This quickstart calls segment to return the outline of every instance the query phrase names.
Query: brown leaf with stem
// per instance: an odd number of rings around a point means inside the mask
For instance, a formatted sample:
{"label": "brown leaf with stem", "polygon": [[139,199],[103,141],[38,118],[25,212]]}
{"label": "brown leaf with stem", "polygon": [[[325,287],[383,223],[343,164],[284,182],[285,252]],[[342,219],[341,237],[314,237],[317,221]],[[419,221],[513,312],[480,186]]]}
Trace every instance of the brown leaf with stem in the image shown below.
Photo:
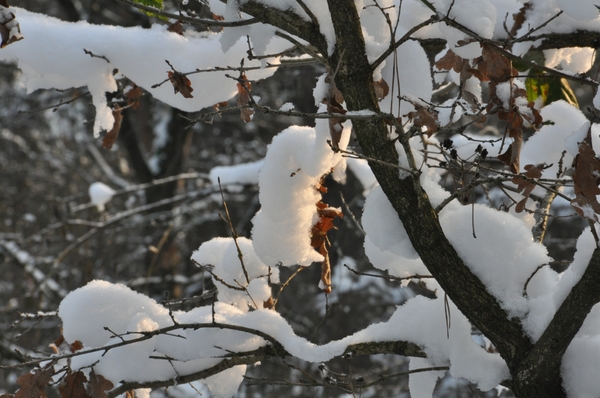
{"label": "brown leaf with stem", "polygon": [[134,83],[133,86],[125,95],[127,99],[128,106],[135,110],[138,109],[140,103],[139,101],[143,94],[143,90]]}
{"label": "brown leaf with stem", "polygon": [[250,99],[251,91],[251,83],[247,80],[246,75],[242,73],[239,80],[237,84],[238,92],[237,105],[240,110],[240,116],[242,120],[246,123],[251,121],[255,110],[247,106],[251,103]]}
{"label": "brown leaf with stem", "polygon": [[58,388],[59,391],[62,398],[91,398],[87,392],[85,388],[85,383],[87,379],[81,370],[77,372],[71,372],[65,377],[64,381]]}
{"label": "brown leaf with stem", "polygon": [[[330,117],[329,120],[329,127],[331,139],[331,144],[333,149],[339,149],[339,144],[343,130],[342,123],[347,119],[339,117]],[[337,114],[344,115],[347,111],[343,108],[341,104],[337,102],[336,97],[332,96],[327,104],[327,109],[328,113],[333,114]]]}
{"label": "brown leaf with stem", "polygon": [[518,174],[520,169],[520,155],[522,144],[522,138],[517,135],[514,140],[508,147],[506,152],[497,156],[499,160],[506,164],[513,173]]}
{"label": "brown leaf with stem", "polygon": [[452,50],[448,50],[445,55],[440,58],[435,64],[435,67],[439,70],[453,70],[458,73],[463,69],[464,59],[457,55]]}
{"label": "brown leaf with stem", "polygon": [[178,20],[178,21],[175,22],[170,24],[167,29],[167,31],[175,33],[179,35],[183,36],[183,26],[182,22]]}
{"label": "brown leaf with stem", "polygon": [[376,81],[373,82],[374,87],[376,96],[378,100],[381,100],[385,98],[389,93],[389,86],[386,81],[382,78],[380,80]]}
{"label": "brown leaf with stem", "polygon": [[115,142],[119,134],[123,117],[122,113],[122,109],[117,103],[113,110],[113,116],[115,120],[114,123],[113,128],[107,133],[103,139],[102,146],[104,148],[110,150]]}
{"label": "brown leaf with stem", "polygon": [[416,110],[408,113],[406,116],[413,121],[414,125],[420,128],[424,128],[424,132],[430,137],[437,132],[439,128],[438,115],[436,111],[432,109],[423,106],[417,103],[411,101]]}
{"label": "brown leaf with stem", "polygon": [[343,213],[338,209],[330,207],[322,201],[316,203],[319,219],[315,225],[311,228],[311,244],[324,258],[321,267],[321,287],[326,293],[330,293],[332,291],[331,282],[331,268],[329,259],[327,246],[328,242],[327,235],[328,231],[335,228],[333,222],[336,217],[343,217]]}
{"label": "brown leaf with stem", "polygon": [[0,4],[0,48],[3,48],[15,42],[23,39],[20,28],[19,24],[14,13],[7,11],[9,7],[6,0],[2,0]]}
{"label": "brown leaf with stem", "polygon": [[175,71],[168,71],[168,77],[174,88],[174,92],[176,93],[180,92],[185,98],[193,98],[191,92],[193,92],[193,89],[191,85],[191,81],[183,74],[179,72]]}
{"label": "brown leaf with stem", "polygon": [[87,391],[92,398],[109,398],[105,392],[106,391],[112,389],[114,386],[112,382],[106,379],[101,375],[97,375],[93,369],[90,373],[90,379],[88,383]]}
{"label": "brown leaf with stem", "polygon": [[477,63],[477,68],[484,76],[486,80],[498,83],[502,81],[506,81],[507,77],[514,75],[511,61],[506,57],[497,49],[491,45],[483,43],[481,44],[482,50],[482,54],[481,61]]}
{"label": "brown leaf with stem", "polygon": [[582,216],[591,220],[598,221],[598,214],[600,214],[600,204],[596,196],[600,194],[600,161],[597,157],[591,143],[591,129],[589,129],[586,137],[579,145],[579,153],[575,158],[573,164],[575,171],[573,175],[575,198],[571,202],[571,206]]}
{"label": "brown leaf with stem", "polygon": [[513,178],[512,182],[517,185],[517,188],[519,192],[523,191],[522,194],[524,196],[522,200],[518,202],[515,208],[515,212],[520,213],[525,209],[525,205],[527,200],[534,189],[537,185],[530,179],[537,179],[541,178],[543,170],[547,167],[545,164],[539,164],[537,165],[530,164],[523,166],[526,171],[523,175],[529,179],[526,179],[518,176]]}
{"label": "brown leaf with stem", "polygon": [[21,387],[15,394],[15,398],[47,398],[45,387],[47,387],[51,381],[54,371],[53,366],[45,369],[35,369],[30,373],[25,374],[18,377],[17,382]]}

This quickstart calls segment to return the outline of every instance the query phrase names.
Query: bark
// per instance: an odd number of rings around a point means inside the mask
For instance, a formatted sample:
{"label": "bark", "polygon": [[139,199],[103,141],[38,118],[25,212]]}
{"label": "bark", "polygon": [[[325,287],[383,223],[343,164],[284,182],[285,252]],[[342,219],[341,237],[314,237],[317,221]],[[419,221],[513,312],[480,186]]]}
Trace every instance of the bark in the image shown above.
{"label": "bark", "polygon": [[[433,275],[460,310],[493,342],[509,365],[515,365],[531,347],[518,321],[510,320],[495,298],[487,292],[484,285],[469,270],[448,241],[441,227],[437,216],[420,184],[418,175],[400,179],[397,169],[374,162],[369,164],[382,188],[401,219],[415,249]],[[337,47],[331,59],[331,68],[338,71],[335,82],[344,95],[349,111],[366,110],[379,111],[372,83],[371,68],[367,60],[358,14],[352,0],[328,0],[336,33]],[[382,120],[354,121],[353,127],[365,155],[397,165],[398,157],[394,144],[388,137],[387,127]]]}
{"label": "bark", "polygon": [[[526,336],[519,321],[509,317],[479,279],[473,275],[446,238],[436,214],[419,182],[418,173],[401,179],[398,170],[383,163],[398,164],[398,155],[394,143],[389,139],[387,126],[381,119],[364,121],[353,120],[354,130],[365,155],[383,162],[370,162],[370,167],[401,220],[414,247],[429,270],[452,300],[474,326],[484,333],[496,347],[510,369],[512,380],[508,382],[517,397],[565,397],[560,371],[562,356],[593,306],[600,301],[600,249],[596,250],[584,275],[566,298],[543,335],[535,345]],[[242,10],[265,22],[304,39],[317,48],[326,59],[331,69],[336,71],[335,82],[343,94],[349,111],[368,110],[379,111],[372,83],[372,71],[365,54],[365,45],[354,0],[327,0],[336,34],[336,51],[329,56],[326,51],[326,43],[314,22],[307,22],[286,12],[266,9],[263,5],[250,1],[241,6]],[[569,35],[543,35],[538,49],[580,46],[598,47],[598,34],[591,35],[587,32],[576,32]],[[398,131],[402,144],[408,149],[408,138],[404,132]],[[405,348],[404,352],[419,356],[423,352]],[[516,56],[507,53],[512,59]]]}

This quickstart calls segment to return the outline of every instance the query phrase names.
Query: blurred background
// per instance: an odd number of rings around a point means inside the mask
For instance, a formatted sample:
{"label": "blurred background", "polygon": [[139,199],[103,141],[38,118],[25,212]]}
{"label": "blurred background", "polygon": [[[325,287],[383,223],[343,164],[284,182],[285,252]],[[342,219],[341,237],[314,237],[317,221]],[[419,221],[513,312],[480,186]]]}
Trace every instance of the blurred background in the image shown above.
{"label": "blurred background", "polygon": [[[224,213],[219,189],[207,177],[211,168],[250,162],[262,159],[273,136],[291,124],[314,125],[313,120],[256,113],[251,123],[242,122],[237,112],[216,116],[211,124],[188,122],[202,113],[188,114],[160,103],[144,92],[137,109],[126,109],[119,137],[111,150],[105,150],[92,134],[94,110],[86,87],[64,91],[40,90],[28,95],[22,86],[16,65],[0,63],[0,326],[0,365],[5,367],[25,361],[29,355],[51,352],[48,345],[60,337],[60,321],[55,312],[64,295],[96,278],[122,283],[178,310],[212,303],[215,293],[210,275],[190,262],[190,255],[202,243],[217,236],[230,236],[230,228],[219,216]],[[321,268],[317,265],[302,270],[280,294],[278,285],[273,286],[274,295],[280,298],[277,309],[290,323],[298,335],[320,344],[352,334],[372,323],[387,320],[397,306],[416,294],[433,294],[414,282],[405,288],[371,267],[362,247],[364,234],[359,226],[365,189],[350,171],[345,185],[327,179],[326,203],[343,208],[344,218],[336,221],[337,230],[329,232],[334,291],[327,297],[318,287]],[[328,378],[361,377],[368,381],[381,380],[373,386],[354,392],[356,396],[408,397],[407,360],[399,356],[380,355],[339,359],[321,366],[294,360],[273,359],[250,369],[237,397],[272,397],[277,396],[322,397],[353,396]],[[14,0],[9,4],[69,21],[84,20],[94,24],[149,27],[153,23],[165,23],[113,0]],[[277,109],[289,101],[301,112],[316,112],[312,93],[316,80],[326,69],[320,64],[280,68],[273,77],[254,85],[252,93],[261,97],[263,104]],[[572,259],[576,239],[584,224],[567,209],[557,208],[545,240],[558,268],[565,268]],[[259,208],[257,186],[246,186],[240,190],[223,192],[238,235],[250,237],[252,216]],[[437,397],[474,397],[497,396],[498,392],[482,393],[466,382],[445,377],[437,386]],[[93,182],[102,182],[117,191],[103,212],[89,203],[88,188]],[[0,368],[0,394],[17,390],[16,378],[28,368]],[[153,394],[180,397],[199,395],[195,389],[173,388]],[[210,15],[202,2],[191,2],[187,7],[204,16]],[[165,8],[176,13],[181,4],[165,2]],[[381,276],[371,277],[352,273],[344,264],[355,270]],[[284,282],[296,269],[281,269]],[[484,200],[483,192],[476,192],[472,200]],[[184,25],[184,29],[203,29],[197,26]],[[197,386],[205,397],[211,393]],[[56,397],[58,392],[50,389],[49,396]]]}

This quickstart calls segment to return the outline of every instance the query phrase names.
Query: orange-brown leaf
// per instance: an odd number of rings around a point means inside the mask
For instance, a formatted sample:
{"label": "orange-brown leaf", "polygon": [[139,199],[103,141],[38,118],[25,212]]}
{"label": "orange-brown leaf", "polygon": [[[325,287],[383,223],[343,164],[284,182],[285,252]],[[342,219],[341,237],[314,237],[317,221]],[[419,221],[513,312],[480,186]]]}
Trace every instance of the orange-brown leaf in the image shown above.
{"label": "orange-brown leaf", "polygon": [[438,60],[435,64],[436,68],[440,70],[453,70],[458,73],[462,70],[463,66],[463,59],[459,56],[455,54],[452,50],[448,50],[445,55]]}
{"label": "orange-brown leaf", "polygon": [[90,396],[87,392],[85,388],[85,383],[87,379],[81,370],[77,372],[71,372],[65,377],[64,382],[60,385],[58,389],[62,398],[90,398]]}
{"label": "orange-brown leaf", "polygon": [[273,309],[274,305],[274,301],[271,295],[267,300],[263,302],[263,308],[268,309]]}
{"label": "orange-brown leaf", "polygon": [[113,111],[113,116],[115,120],[113,127],[105,136],[102,143],[102,147],[106,149],[110,150],[115,142],[119,134],[123,117],[122,113],[122,109],[119,105],[115,105]]}
{"label": "orange-brown leaf", "polygon": [[[339,143],[342,135],[343,129],[342,123],[347,119],[339,117],[333,117],[329,119],[329,127],[331,139],[331,144],[334,149],[339,149]],[[337,100],[335,96],[332,96],[327,104],[328,113],[335,114],[339,114],[343,115],[347,112]]]}
{"label": "orange-brown leaf", "polygon": [[[518,214],[524,210],[526,202],[536,185],[533,181],[520,177],[513,177],[512,182],[517,185],[518,192],[522,191],[523,199],[516,204],[515,210]],[[537,165],[529,164],[523,167],[527,171],[523,175],[531,179],[539,179],[542,175],[542,173],[546,166],[545,164],[539,164]]]}
{"label": "orange-brown leaf", "polygon": [[180,92],[184,98],[193,98],[191,92],[193,92],[193,89],[191,85],[191,81],[187,77],[181,73],[176,71],[168,71],[168,77],[174,88],[174,92],[176,93]]}
{"label": "orange-brown leaf", "polygon": [[138,109],[139,105],[139,99],[143,96],[143,92],[141,88],[134,84],[133,85],[133,86],[125,95],[127,99],[127,102],[130,107],[135,110]]}
{"label": "orange-brown leaf", "polygon": [[240,109],[240,116],[243,121],[247,123],[251,121],[254,113],[253,109],[248,107],[250,102],[251,88],[251,84],[243,73],[240,78],[240,82],[237,83],[238,92],[237,105]]}
{"label": "orange-brown leaf", "polygon": [[321,265],[321,287],[324,292],[328,294],[332,292],[331,268],[327,249],[323,246],[325,253],[320,253],[324,256],[324,260]]}
{"label": "orange-brown leaf", "polygon": [[93,369],[90,373],[90,380],[88,383],[88,387],[87,391],[92,398],[108,398],[105,391],[112,389],[114,386],[112,382],[106,379],[101,375],[97,375]]}
{"label": "orange-brown leaf", "polygon": [[493,82],[505,81],[508,77],[512,75],[512,65],[510,60],[506,57],[496,48],[488,44],[481,44],[482,50],[482,61],[478,63],[478,69],[488,79]]}
{"label": "orange-brown leaf", "polygon": [[16,382],[22,387],[15,393],[15,398],[47,398],[45,387],[49,385],[54,371],[53,367],[45,369],[35,369],[30,373],[19,376]]}
{"label": "orange-brown leaf", "polygon": [[520,148],[516,149],[514,143],[509,145],[505,153],[498,155],[498,159],[507,165],[512,173],[518,173],[520,168],[519,161],[519,156]]}
{"label": "orange-brown leaf", "polygon": [[178,21],[175,22],[169,25],[167,29],[170,32],[176,33],[177,34],[183,36],[183,26],[182,22],[178,20]]}
{"label": "orange-brown leaf", "polygon": [[425,127],[425,132],[429,137],[438,131],[439,128],[438,115],[436,111],[419,105],[420,104],[413,104],[415,107],[415,111],[407,113],[408,117],[413,120],[414,125],[418,127]]}
{"label": "orange-brown leaf", "polygon": [[77,340],[69,346],[71,347],[70,348],[71,352],[76,352],[82,349],[83,347],[83,345],[81,341]]}
{"label": "orange-brown leaf", "polygon": [[380,100],[384,99],[389,93],[389,86],[383,78],[373,83],[377,99]]}
{"label": "orange-brown leaf", "polygon": [[[0,48],[3,48],[15,42],[23,39],[23,37],[20,30],[20,26],[16,18],[15,14],[6,10],[0,13],[0,36],[1,40],[0,44]],[[0,9],[5,9],[9,7],[5,1],[0,5]]]}
{"label": "orange-brown leaf", "polygon": [[596,196],[600,194],[600,160],[596,159],[596,154],[591,144],[591,129],[589,129],[586,137],[579,145],[579,152],[573,163],[575,170],[573,177],[575,197],[570,203],[580,215],[589,219],[598,220],[597,214],[600,214],[600,204]]}

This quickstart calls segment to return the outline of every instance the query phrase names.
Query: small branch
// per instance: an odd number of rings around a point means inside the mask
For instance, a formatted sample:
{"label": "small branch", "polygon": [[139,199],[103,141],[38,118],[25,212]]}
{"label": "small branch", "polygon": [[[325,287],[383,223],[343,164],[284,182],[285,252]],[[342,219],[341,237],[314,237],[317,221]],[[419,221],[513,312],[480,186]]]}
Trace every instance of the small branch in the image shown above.
{"label": "small branch", "polygon": [[219,176],[218,183],[220,192],[226,216],[225,220],[230,227],[230,231],[236,247],[239,261],[247,283],[248,284],[250,283],[250,279],[243,260],[243,254],[239,245],[238,240],[238,234],[232,222],[221,184],[220,178]]}
{"label": "small branch", "polygon": [[307,268],[308,267],[299,266],[299,268],[282,284],[279,290],[277,297],[274,301],[273,306],[273,308],[275,308],[284,288],[288,286],[291,281],[298,273]]}
{"label": "small branch", "polygon": [[355,274],[361,276],[366,276],[378,278],[386,280],[390,280],[401,281],[416,279],[429,279],[434,277],[430,275],[420,275],[418,274],[405,277],[400,277],[389,275],[380,275],[367,273],[356,270],[353,269],[346,264],[342,265]]}
{"label": "small branch", "polygon": [[21,114],[31,114],[41,112],[46,110],[53,109],[53,111],[55,111],[60,107],[71,103],[79,99],[87,96],[90,95],[90,92],[86,92],[84,93],[66,101],[61,100],[58,104],[51,105],[47,107],[42,108],[31,111],[24,111],[20,110],[16,113]]}
{"label": "small branch", "polygon": [[318,26],[319,25],[318,20],[314,14],[310,9],[304,2],[303,0],[295,0],[306,13],[314,24]]}
{"label": "small branch", "polygon": [[410,36],[422,28],[437,22],[439,22],[439,18],[437,15],[433,15],[428,19],[420,24],[416,25],[404,34],[399,40],[394,42],[389,45],[391,46],[370,65],[373,71],[394,52],[399,46],[405,42],[410,39]]}
{"label": "small branch", "polygon": [[509,41],[512,43],[516,43],[526,41],[531,38],[532,35],[546,26],[551,22],[563,14],[564,10],[560,10],[559,12],[545,22],[541,24],[537,27],[531,30],[522,36],[513,40]]}
{"label": "small branch", "polygon": [[84,53],[89,55],[93,58],[97,58],[104,59],[107,63],[111,63],[110,62],[105,56],[101,56],[97,55],[90,51],[86,49],[83,49]]}
{"label": "small branch", "polygon": [[185,16],[181,14],[173,14],[153,7],[147,6],[128,0],[115,0],[121,3],[131,6],[144,11],[165,17],[196,25],[204,25],[222,27],[228,27],[245,26],[259,22],[256,18],[246,19],[248,20],[232,21],[218,21],[210,19],[203,19]]}

